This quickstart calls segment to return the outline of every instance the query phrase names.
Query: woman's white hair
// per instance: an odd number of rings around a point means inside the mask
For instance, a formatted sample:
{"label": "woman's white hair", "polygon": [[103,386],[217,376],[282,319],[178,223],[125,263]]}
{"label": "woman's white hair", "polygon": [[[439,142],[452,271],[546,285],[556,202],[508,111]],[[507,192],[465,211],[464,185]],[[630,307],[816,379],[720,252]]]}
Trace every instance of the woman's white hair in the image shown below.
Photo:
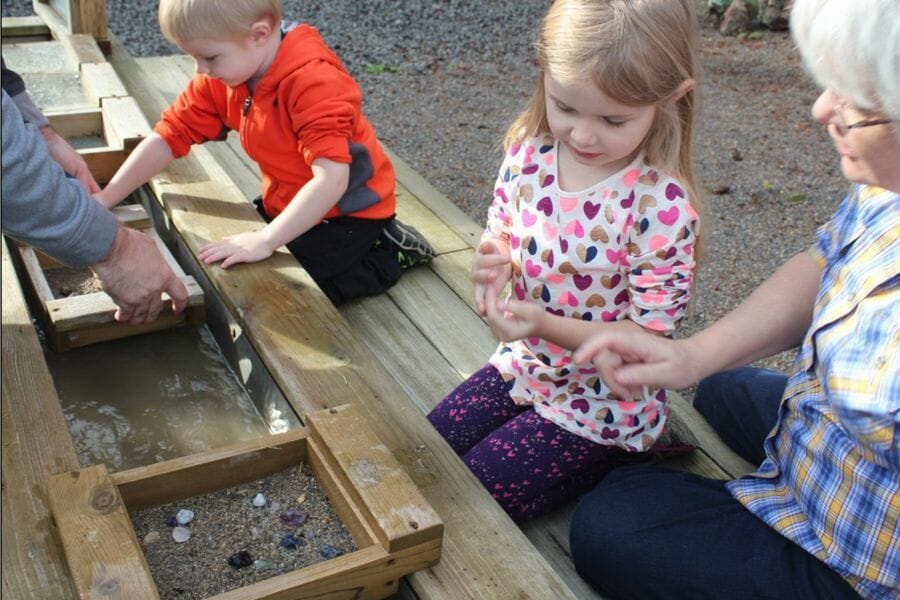
{"label": "woman's white hair", "polygon": [[830,89],[859,108],[883,113],[892,119],[900,119],[900,0],[794,0],[791,10],[791,30],[807,68],[820,86]]}

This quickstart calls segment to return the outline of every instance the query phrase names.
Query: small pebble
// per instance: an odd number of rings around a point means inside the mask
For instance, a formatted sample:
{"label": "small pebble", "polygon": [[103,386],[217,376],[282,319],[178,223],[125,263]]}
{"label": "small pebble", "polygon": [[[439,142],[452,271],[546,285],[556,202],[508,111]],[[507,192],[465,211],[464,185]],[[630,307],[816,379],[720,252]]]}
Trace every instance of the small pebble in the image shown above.
{"label": "small pebble", "polygon": [[289,509],[280,515],[280,519],[283,524],[292,527],[296,527],[302,525],[307,519],[308,515],[305,511],[297,509]]}
{"label": "small pebble", "polygon": [[166,525],[170,527],[175,527],[179,524],[175,515],[172,515],[168,517],[166,521]]}
{"label": "small pebble", "polygon": [[268,570],[274,567],[271,562],[264,560],[255,560],[253,563],[254,568],[257,570]]}
{"label": "small pebble", "polygon": [[153,530],[144,536],[143,541],[143,545],[148,545],[154,543],[159,539],[160,535],[157,531]]}
{"label": "small pebble", "polygon": [[191,531],[184,527],[178,526],[173,529],[172,535],[174,540],[178,543],[182,543],[187,541],[191,536]]}
{"label": "small pebble", "polygon": [[253,506],[259,508],[265,506],[267,502],[266,497],[261,493],[257,493],[255,497],[253,498],[252,502]]}
{"label": "small pebble", "polygon": [[280,542],[280,546],[284,548],[290,549],[294,549],[300,546],[306,546],[306,540],[302,538],[297,538],[293,533],[289,533],[282,537]]}
{"label": "small pebble", "polygon": [[187,525],[193,520],[194,516],[194,512],[188,509],[180,509],[176,515],[176,522],[181,525]]}
{"label": "small pebble", "polygon": [[258,539],[260,535],[260,531],[258,527],[253,526],[250,530],[251,535],[252,539]]}
{"label": "small pebble", "polygon": [[235,568],[243,568],[249,566],[254,563],[254,559],[247,550],[242,550],[228,557],[227,561],[229,565]]}
{"label": "small pebble", "polygon": [[331,559],[340,556],[344,554],[343,550],[339,549],[325,543],[320,550],[320,554],[326,559]]}

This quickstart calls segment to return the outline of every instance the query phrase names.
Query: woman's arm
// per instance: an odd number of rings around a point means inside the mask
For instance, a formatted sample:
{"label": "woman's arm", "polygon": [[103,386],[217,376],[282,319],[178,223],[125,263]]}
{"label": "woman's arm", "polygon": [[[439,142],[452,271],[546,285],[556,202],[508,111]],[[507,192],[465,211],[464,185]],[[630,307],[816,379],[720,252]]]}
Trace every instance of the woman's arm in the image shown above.
{"label": "woman's arm", "polygon": [[639,333],[601,332],[585,342],[573,355],[576,362],[590,361],[599,353],[616,352],[626,364],[616,370],[615,381],[606,381],[615,390],[641,385],[648,385],[678,389],[691,385],[708,375],[745,364],[796,346],[810,326],[822,268],[812,255],[804,251],[792,258],[762,284],[738,307],[702,331],[687,339],[675,341]]}

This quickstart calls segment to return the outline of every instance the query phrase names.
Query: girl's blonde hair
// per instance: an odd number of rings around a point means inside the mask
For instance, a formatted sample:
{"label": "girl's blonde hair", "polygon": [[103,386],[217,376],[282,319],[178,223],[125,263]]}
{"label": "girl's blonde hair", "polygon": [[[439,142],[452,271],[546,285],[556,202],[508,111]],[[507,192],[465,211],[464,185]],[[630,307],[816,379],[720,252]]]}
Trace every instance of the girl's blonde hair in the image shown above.
{"label": "girl's blonde hair", "polygon": [[688,188],[689,197],[696,210],[700,209],[692,162],[693,121],[697,94],[695,84],[675,102],[669,101],[677,96],[683,83],[696,79],[696,61],[695,57],[696,23],[691,0],[555,0],[543,20],[535,44],[540,71],[534,96],[507,131],[504,141],[505,147],[541,132],[549,132],[545,99],[544,74],[548,72],[561,81],[574,82],[590,78],[605,95],[626,106],[657,106],[656,119],[641,147],[649,163],[655,167],[677,174]]}
{"label": "girl's blonde hair", "polygon": [[163,35],[173,43],[198,38],[217,40],[233,40],[247,35],[252,25],[263,19],[271,19],[272,25],[277,27],[281,20],[282,10],[280,0],[230,0],[226,1],[214,0],[160,0],[159,9],[159,23]]}

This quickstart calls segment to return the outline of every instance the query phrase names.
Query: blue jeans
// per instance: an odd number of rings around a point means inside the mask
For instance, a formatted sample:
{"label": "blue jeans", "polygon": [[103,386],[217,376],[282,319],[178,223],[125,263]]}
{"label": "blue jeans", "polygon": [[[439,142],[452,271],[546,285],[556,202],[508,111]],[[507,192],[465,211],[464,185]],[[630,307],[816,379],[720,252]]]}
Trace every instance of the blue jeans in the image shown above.
{"label": "blue jeans", "polygon": [[[813,599],[859,598],[849,584],[829,567],[761,521],[730,495],[722,481],[660,467],[629,467],[613,471],[582,499],[573,517],[570,534],[571,553],[579,574],[597,590],[610,598],[723,598],[730,600],[757,598]],[[763,440],[775,424],[780,401],[788,378],[768,370],[744,368],[711,376],[699,384],[694,404],[730,447],[755,465],[763,460]]]}

